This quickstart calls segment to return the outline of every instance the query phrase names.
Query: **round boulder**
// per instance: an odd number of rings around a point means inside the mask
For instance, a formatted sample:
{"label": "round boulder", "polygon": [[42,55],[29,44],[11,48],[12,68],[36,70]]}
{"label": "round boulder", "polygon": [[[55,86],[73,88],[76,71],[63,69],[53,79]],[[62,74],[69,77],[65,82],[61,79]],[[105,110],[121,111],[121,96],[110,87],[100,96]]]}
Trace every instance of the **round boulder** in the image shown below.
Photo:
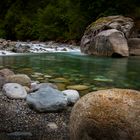
{"label": "round boulder", "polygon": [[96,92],[92,92],[82,97],[75,105],[72,110],[72,112],[70,118],[70,132],[71,140],[139,140],[140,136],[140,93],[139,91],[124,89],[111,89],[107,90],[101,90]]}
{"label": "round boulder", "polygon": [[27,95],[27,93],[25,89],[25,88],[20,85],[16,83],[8,83],[3,86],[3,91],[6,96],[13,99],[25,99]]}
{"label": "round boulder", "polygon": [[23,74],[15,74],[17,75],[12,75],[7,77],[8,82],[11,83],[17,83],[23,85],[21,86],[25,86],[30,87],[31,85],[31,80],[27,75]]}
{"label": "round boulder", "polygon": [[1,69],[0,71],[0,75],[4,77],[8,77],[9,76],[14,75],[14,72],[9,69],[5,68],[6,69]]}

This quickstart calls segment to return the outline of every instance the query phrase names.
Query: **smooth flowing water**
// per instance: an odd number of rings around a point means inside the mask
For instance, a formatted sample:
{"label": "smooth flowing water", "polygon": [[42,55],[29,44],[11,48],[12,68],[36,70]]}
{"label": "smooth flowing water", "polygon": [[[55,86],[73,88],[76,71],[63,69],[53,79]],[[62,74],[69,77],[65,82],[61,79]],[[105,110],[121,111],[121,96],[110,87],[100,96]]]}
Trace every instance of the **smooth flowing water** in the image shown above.
{"label": "smooth flowing water", "polygon": [[127,88],[140,90],[140,57],[134,57],[136,56],[125,58],[116,58],[100,57],[96,57],[83,55],[79,53],[50,53],[46,54],[30,54],[6,56],[1,56],[0,59],[0,63],[1,67],[5,67],[10,68],[16,72],[17,73],[23,73],[27,74],[31,76],[35,73],[38,72],[48,76],[39,79],[38,77],[38,80],[42,80],[43,82],[50,81],[54,81],[52,80],[59,77],[69,80],[68,86],[69,85],[77,85],[77,84],[89,86],[91,91],[94,90],[110,88],[116,87],[119,88]]}

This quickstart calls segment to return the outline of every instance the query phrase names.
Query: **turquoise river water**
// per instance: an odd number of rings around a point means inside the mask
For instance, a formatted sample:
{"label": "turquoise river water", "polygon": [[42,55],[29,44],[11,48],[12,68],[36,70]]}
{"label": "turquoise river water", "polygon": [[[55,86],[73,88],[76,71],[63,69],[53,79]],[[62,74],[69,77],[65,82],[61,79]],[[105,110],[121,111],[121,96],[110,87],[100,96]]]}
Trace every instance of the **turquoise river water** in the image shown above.
{"label": "turquoise river water", "polygon": [[4,56],[0,56],[0,66],[1,68],[6,67],[11,69],[17,73],[23,73],[27,74],[33,78],[32,75],[35,73],[42,73],[43,75],[47,75],[46,77],[38,78],[38,80],[42,80],[42,82],[53,81],[53,79],[58,78],[64,78],[68,80],[69,81],[68,85],[77,85],[77,84],[89,86],[91,91],[101,89],[114,88],[112,87],[123,88],[127,88],[140,90],[140,57],[132,56],[133,57],[123,58],[117,58],[99,57],[95,57],[91,56],[83,55],[79,53],[50,53],[46,54],[26,54],[18,55]]}

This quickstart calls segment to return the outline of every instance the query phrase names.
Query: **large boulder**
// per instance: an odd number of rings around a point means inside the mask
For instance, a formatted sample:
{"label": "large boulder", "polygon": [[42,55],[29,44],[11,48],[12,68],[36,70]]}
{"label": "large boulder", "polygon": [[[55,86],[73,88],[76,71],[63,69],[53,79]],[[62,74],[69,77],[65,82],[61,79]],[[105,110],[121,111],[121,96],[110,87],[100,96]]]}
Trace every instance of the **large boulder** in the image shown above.
{"label": "large boulder", "polygon": [[140,93],[139,91],[123,89],[110,89],[108,90],[102,90],[95,92],[90,93],[82,97],[75,105],[72,110],[70,120],[70,132],[71,140],[139,140],[140,138]]}
{"label": "large boulder", "polygon": [[[92,24],[88,26],[84,34],[84,35],[81,40],[81,46],[80,44],[81,50],[81,52],[88,54],[93,54],[92,49],[91,49],[97,40],[96,41],[96,36],[101,32],[105,30],[114,29],[115,29],[123,33],[124,35],[124,37],[129,38],[129,36],[130,36],[134,26],[134,23],[132,19],[127,17],[119,16],[111,16],[107,17],[104,17],[100,18],[96,21],[92,23]],[[121,47],[120,45],[120,48],[123,48],[123,43]],[[120,40],[116,41],[119,42],[119,41]],[[107,45],[106,43],[105,45]],[[96,47],[98,47],[97,45]]]}
{"label": "large boulder", "polygon": [[126,38],[125,38],[123,33],[115,29],[111,29],[103,31],[96,35],[96,37],[95,37],[93,42],[91,42],[91,46],[88,48],[87,53],[90,54],[96,55],[99,56],[129,56],[129,51]]}
{"label": "large boulder", "polygon": [[128,39],[128,41],[129,51],[130,55],[138,55],[139,57],[140,53],[140,38],[132,38]]}
{"label": "large boulder", "polygon": [[49,87],[39,89],[39,90],[33,93],[28,94],[26,100],[29,105],[30,106],[36,110],[36,111],[41,112],[57,112],[65,109],[67,105],[68,102],[66,96],[61,92],[56,89],[52,89],[54,88],[47,86]]}

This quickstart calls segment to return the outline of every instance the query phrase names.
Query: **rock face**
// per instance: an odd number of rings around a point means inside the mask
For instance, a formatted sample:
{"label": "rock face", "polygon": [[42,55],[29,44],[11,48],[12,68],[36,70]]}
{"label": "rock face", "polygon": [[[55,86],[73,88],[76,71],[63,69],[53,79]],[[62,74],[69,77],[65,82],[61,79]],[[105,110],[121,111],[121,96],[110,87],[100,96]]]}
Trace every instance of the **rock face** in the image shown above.
{"label": "rock face", "polygon": [[103,90],[95,92],[90,93],[81,98],[75,105],[72,111],[70,119],[70,132],[71,140],[139,140],[140,138],[140,92],[134,90],[120,89],[111,89],[109,90]]}
{"label": "rock face", "polygon": [[128,39],[128,41],[129,51],[130,55],[138,55],[139,57],[140,53],[140,38],[132,38]]}
{"label": "rock face", "polygon": [[57,112],[65,109],[67,105],[68,102],[66,96],[64,96],[62,92],[59,91],[48,86],[49,87],[43,88],[42,88],[39,90],[33,93],[27,95],[27,96],[26,100],[29,105],[30,106],[32,107],[39,112]]}
{"label": "rock face", "polygon": [[[81,40],[81,46],[80,44],[81,50],[81,52],[88,54],[93,54],[95,55],[94,51],[95,43],[97,43],[98,41],[99,38],[97,37],[101,32],[106,30],[115,29],[121,32],[121,33],[125,35],[119,36],[118,34],[118,39],[114,39],[117,40],[113,42],[113,45],[117,45],[114,43],[117,43],[118,44],[118,42],[123,40],[123,44],[119,47],[122,49],[124,49],[124,41],[126,37],[127,39],[130,35],[134,26],[134,23],[132,19],[130,18],[125,17],[121,16],[108,16],[110,17],[106,17],[100,18],[96,21],[92,23],[92,24],[88,26],[84,34],[84,35]],[[107,46],[103,49],[109,48],[111,46],[108,46],[108,40],[106,44],[104,39],[103,38],[103,42],[100,38],[100,41],[97,46],[97,44],[96,45],[96,50],[100,50],[100,46],[98,46],[100,42],[102,43],[101,44],[105,43],[104,45]],[[101,52],[96,55],[101,55],[99,54],[103,51],[99,51]],[[106,56],[105,53],[104,55]],[[120,38],[120,37],[121,36],[121,39]],[[120,45],[120,42],[119,44]]]}
{"label": "rock face", "polygon": [[8,76],[7,79],[9,83],[17,83],[23,85],[21,86],[25,86],[30,87],[31,85],[31,80],[27,75],[23,74],[15,74],[17,75]]}
{"label": "rock face", "polygon": [[8,83],[3,86],[3,91],[6,96],[13,99],[25,99],[27,95],[27,93],[25,89],[25,88],[20,85],[16,83]]}
{"label": "rock face", "polygon": [[127,41],[125,38],[123,33],[115,29],[110,29],[108,30],[103,31],[98,34],[97,35],[95,38],[94,42],[91,43],[91,46],[93,46],[88,49],[88,54],[90,54],[102,56],[112,56],[116,55],[125,56],[129,56],[129,52],[128,48]]}

